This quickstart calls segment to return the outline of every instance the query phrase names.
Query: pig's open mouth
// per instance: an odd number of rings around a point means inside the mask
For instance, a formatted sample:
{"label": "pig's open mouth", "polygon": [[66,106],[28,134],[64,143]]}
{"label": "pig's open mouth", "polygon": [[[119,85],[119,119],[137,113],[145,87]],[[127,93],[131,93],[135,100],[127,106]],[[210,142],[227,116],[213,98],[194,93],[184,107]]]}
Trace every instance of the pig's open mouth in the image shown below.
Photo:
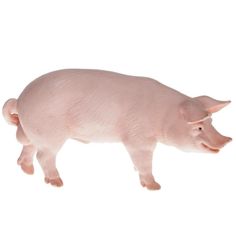
{"label": "pig's open mouth", "polygon": [[221,150],[218,148],[212,147],[203,143],[201,145],[206,149],[211,152],[216,153],[217,153]]}

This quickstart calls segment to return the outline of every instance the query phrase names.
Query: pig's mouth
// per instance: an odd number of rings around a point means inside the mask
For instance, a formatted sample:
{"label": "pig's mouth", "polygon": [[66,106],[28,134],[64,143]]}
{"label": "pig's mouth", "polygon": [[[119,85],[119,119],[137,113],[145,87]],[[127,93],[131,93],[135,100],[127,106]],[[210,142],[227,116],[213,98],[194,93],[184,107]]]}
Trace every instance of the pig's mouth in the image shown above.
{"label": "pig's mouth", "polygon": [[204,148],[205,149],[209,151],[215,153],[217,153],[221,150],[218,148],[216,148],[208,145],[204,143],[201,143],[201,144]]}

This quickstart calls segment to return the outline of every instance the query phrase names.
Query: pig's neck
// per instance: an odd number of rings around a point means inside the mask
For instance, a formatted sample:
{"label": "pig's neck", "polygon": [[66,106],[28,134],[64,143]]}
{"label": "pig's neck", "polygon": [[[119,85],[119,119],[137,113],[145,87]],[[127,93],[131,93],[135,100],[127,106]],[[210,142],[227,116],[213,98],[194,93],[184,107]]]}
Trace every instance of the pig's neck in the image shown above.
{"label": "pig's neck", "polygon": [[159,94],[163,94],[165,95],[158,96],[158,92],[157,95],[156,99],[157,119],[157,124],[156,128],[158,136],[157,139],[159,142],[170,145],[171,141],[168,135],[171,131],[172,127],[178,125],[178,119],[180,119],[180,104],[187,99],[189,99],[189,97],[173,89],[161,84],[161,86],[159,90]]}

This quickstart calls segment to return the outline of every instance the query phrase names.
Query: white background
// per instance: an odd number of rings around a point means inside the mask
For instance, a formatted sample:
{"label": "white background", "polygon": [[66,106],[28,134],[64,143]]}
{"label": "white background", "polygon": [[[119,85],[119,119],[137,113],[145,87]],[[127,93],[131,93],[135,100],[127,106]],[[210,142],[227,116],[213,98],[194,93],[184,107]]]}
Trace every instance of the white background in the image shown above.
{"label": "white background", "polygon": [[[236,5],[234,0],[162,1],[122,1],[103,0],[97,1],[64,1],[0,0],[0,104],[11,97],[17,97],[26,85],[35,78],[49,71],[65,68],[94,68],[110,70],[128,74],[149,76],[186,94],[193,96],[206,94],[218,99],[234,101],[227,107],[214,116],[214,124],[219,131],[228,136],[236,137],[235,115],[236,111],[236,98],[234,82],[236,78]],[[236,156],[235,141],[228,145],[217,155],[185,153],[164,145],[158,145],[154,156],[154,175],[163,188],[159,191],[153,192],[142,188],[139,184],[138,177],[122,144],[82,144],[69,140],[58,155],[58,167],[64,182],[64,187],[59,189],[44,184],[42,171],[35,160],[35,176],[26,176],[15,163],[22,149],[15,139],[15,127],[7,125],[1,116],[0,123],[0,235],[71,235],[146,235],[151,236],[182,235],[219,235],[236,236]]]}

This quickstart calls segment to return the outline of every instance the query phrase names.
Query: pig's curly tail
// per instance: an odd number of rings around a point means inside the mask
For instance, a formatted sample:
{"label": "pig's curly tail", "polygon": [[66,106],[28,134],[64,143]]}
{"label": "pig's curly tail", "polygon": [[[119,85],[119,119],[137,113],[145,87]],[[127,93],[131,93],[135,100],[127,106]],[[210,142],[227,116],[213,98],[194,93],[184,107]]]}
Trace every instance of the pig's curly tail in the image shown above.
{"label": "pig's curly tail", "polygon": [[12,98],[8,100],[7,100],[4,105],[2,109],[2,112],[5,119],[8,123],[12,125],[16,125],[16,127],[19,123],[19,121],[17,109],[17,100],[18,99]]}

